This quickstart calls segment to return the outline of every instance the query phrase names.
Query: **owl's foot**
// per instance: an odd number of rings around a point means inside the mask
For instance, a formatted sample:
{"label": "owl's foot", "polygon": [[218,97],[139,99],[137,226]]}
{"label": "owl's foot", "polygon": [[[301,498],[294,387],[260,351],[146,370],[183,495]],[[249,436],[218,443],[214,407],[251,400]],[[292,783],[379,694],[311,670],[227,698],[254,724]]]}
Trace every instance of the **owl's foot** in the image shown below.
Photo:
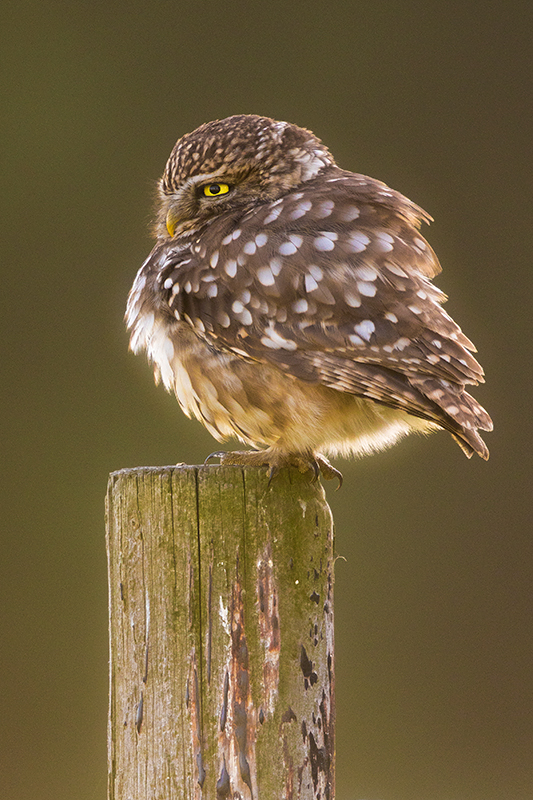
{"label": "owl's foot", "polygon": [[336,478],[339,482],[338,489],[342,486],[343,480],[342,473],[331,465],[327,458],[317,453],[306,453],[302,454],[290,453],[285,453],[273,448],[268,448],[264,450],[248,451],[218,451],[211,454],[204,460],[206,465],[211,458],[219,458],[222,465],[258,466],[269,466],[269,484],[282,467],[295,467],[302,473],[312,472],[312,481],[316,482],[321,475],[326,481]]}
{"label": "owl's foot", "polygon": [[336,478],[339,482],[336,490],[341,488],[343,481],[343,474],[333,466],[326,457],[316,452],[313,457],[315,464],[317,464],[322,476],[325,480],[331,480]]}

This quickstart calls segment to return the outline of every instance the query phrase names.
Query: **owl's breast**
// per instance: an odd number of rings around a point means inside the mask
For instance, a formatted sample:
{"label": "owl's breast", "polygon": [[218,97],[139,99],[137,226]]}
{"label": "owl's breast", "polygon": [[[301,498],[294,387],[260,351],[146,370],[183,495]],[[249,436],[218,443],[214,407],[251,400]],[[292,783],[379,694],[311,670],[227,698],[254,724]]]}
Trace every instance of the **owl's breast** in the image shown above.
{"label": "owl's breast", "polygon": [[[403,412],[377,405],[318,384],[302,381],[271,365],[243,358],[213,347],[197,336],[187,323],[155,318],[145,321],[146,349],[155,369],[156,377],[161,379],[167,389],[175,394],[184,413],[199,420],[218,441],[234,436],[250,446],[277,446],[289,452],[304,452],[322,448],[332,453],[366,452],[386,446],[413,427],[428,428],[427,422],[416,420]],[[147,321],[152,326],[149,333],[146,327]]]}

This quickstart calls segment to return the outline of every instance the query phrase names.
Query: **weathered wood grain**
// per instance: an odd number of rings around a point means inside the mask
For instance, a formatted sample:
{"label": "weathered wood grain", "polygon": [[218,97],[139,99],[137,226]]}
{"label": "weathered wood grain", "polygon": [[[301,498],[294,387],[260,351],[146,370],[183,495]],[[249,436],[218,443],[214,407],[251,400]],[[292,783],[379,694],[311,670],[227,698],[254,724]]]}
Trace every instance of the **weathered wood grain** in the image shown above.
{"label": "weathered wood grain", "polygon": [[269,486],[265,470],[236,467],[178,467],[128,469],[110,475],[107,499],[107,533],[110,610],[110,703],[108,732],[109,800],[179,799],[334,800],[333,527],[322,487],[296,472],[283,471]]}

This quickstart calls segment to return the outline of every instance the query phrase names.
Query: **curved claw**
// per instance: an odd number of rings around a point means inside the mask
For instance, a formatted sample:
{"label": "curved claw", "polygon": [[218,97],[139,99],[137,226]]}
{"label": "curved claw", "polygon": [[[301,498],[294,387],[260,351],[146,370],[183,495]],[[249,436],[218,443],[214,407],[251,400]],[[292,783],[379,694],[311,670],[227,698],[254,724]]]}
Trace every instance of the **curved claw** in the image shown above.
{"label": "curved claw", "polygon": [[275,465],[270,465],[268,477],[268,482],[267,486],[270,488],[273,478],[279,473],[279,469],[280,468]]}
{"label": "curved claw", "polygon": [[317,460],[313,459],[314,460],[310,461],[310,466],[313,472],[312,483],[316,483],[319,479],[321,471],[320,466]]}
{"label": "curved claw", "polygon": [[318,468],[325,480],[330,480],[335,478],[339,481],[336,491],[340,489],[343,483],[343,476],[341,472],[334,467],[329,461],[329,460],[320,454],[315,454],[315,463],[317,464]]}
{"label": "curved claw", "polygon": [[222,459],[225,454],[226,454],[225,451],[215,451],[208,455],[204,461],[204,466],[207,465],[212,458],[218,458]]}
{"label": "curved claw", "polygon": [[269,467],[268,480],[269,486],[282,467],[296,467],[300,473],[312,472],[312,480],[313,484],[319,480],[321,475],[326,481],[337,477],[338,483],[337,491],[342,486],[343,480],[342,473],[331,465],[327,458],[318,453],[296,454],[284,454],[270,449],[264,450],[238,451],[216,451],[210,454],[204,461],[205,466],[212,458],[219,458],[222,465]]}

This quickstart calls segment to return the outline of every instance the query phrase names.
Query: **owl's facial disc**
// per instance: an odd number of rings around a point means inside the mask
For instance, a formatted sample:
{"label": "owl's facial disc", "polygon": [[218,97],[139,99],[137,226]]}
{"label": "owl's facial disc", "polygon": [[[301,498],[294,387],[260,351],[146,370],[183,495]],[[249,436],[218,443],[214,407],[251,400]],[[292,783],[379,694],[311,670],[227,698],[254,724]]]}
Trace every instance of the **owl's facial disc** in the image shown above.
{"label": "owl's facial disc", "polygon": [[192,221],[201,222],[230,208],[237,207],[246,203],[251,195],[258,191],[258,182],[249,169],[248,171],[229,171],[198,175],[188,179],[178,190],[169,195],[165,193],[162,197],[164,208],[164,223],[168,234],[172,237],[192,227]]}

